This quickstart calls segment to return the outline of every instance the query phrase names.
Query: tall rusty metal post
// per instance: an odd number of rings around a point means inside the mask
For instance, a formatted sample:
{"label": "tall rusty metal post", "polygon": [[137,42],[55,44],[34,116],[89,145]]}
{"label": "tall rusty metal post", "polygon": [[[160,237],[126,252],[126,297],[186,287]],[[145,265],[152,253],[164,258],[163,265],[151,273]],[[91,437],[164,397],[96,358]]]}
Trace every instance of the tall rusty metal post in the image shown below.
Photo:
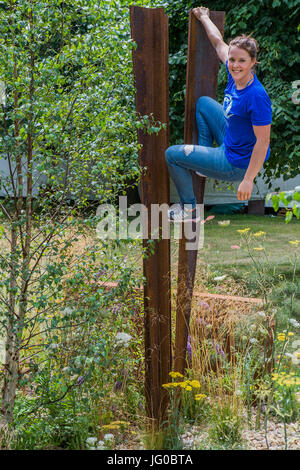
{"label": "tall rusty metal post", "polygon": [[147,170],[141,172],[141,201],[148,210],[148,232],[143,244],[148,256],[143,261],[143,267],[145,279],[144,290],[145,338],[145,382],[146,412],[156,429],[165,421],[168,402],[168,394],[161,384],[168,382],[171,365],[171,307],[170,284],[170,239],[159,239],[154,241],[154,254],[150,253],[148,240],[151,236],[151,205],[165,203],[169,205],[169,179],[167,167],[165,160],[165,151],[169,145],[169,83],[168,60],[168,18],[163,8],[150,9],[141,7],[131,6],[130,10],[131,32],[132,38],[137,44],[137,49],[133,51],[133,66],[136,89],[136,112],[142,116],[153,114],[155,120],[167,124],[166,130],[162,130],[157,134],[148,134],[140,129],[138,133],[138,140],[142,147],[139,152],[140,167]]}
{"label": "tall rusty metal post", "polygon": [[[184,139],[184,144],[197,144],[197,131],[195,113],[197,99],[202,96],[209,96],[215,99],[216,94],[219,60],[215,51],[209,40],[202,24],[201,24],[190,9],[189,18],[188,51],[187,64],[186,87],[185,116]],[[197,258],[197,250],[187,250],[186,247],[187,240],[182,229],[183,234],[179,244],[178,269],[178,281],[176,315],[176,332],[175,349],[174,370],[183,374],[186,366],[186,352],[194,282]],[[205,178],[200,176],[193,172],[193,183],[197,204],[203,204],[204,198]],[[225,12],[219,11],[210,11],[210,18],[223,35],[225,19]],[[191,223],[196,226],[199,232],[200,224]]]}

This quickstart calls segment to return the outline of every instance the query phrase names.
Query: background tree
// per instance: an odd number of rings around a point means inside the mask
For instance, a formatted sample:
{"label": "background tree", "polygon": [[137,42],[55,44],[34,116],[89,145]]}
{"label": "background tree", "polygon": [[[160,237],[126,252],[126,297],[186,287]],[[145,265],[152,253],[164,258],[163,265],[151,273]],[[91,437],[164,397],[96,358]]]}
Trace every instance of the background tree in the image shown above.
{"label": "background tree", "polygon": [[0,268],[0,312],[2,332],[6,337],[5,349],[6,353],[2,376],[2,397],[1,410],[3,423],[12,422],[17,387],[46,360],[45,355],[61,339],[63,329],[95,322],[101,315],[101,309],[114,294],[105,295],[102,288],[92,281],[101,277],[101,263],[108,265],[110,260],[105,257],[105,243],[100,241],[82,252],[70,252],[82,234],[96,225],[95,213],[84,212],[91,195],[99,202],[113,200],[117,193],[124,190],[129,180],[136,179],[139,172],[137,161],[136,123],[131,57],[132,43],[130,39],[128,13],[114,8],[115,2],[75,0],[70,1],[10,0],[0,3],[0,75],[5,84],[6,102],[1,106],[0,129],[0,153],[7,166],[8,176],[3,173],[0,179],[1,190],[7,195],[1,201],[2,214]]}

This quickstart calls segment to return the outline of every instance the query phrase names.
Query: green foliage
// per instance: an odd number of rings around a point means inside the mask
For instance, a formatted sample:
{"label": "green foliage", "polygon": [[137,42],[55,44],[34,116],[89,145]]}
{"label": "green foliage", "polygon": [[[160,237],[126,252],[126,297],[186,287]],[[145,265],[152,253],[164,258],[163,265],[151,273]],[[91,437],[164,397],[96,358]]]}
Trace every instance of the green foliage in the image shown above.
{"label": "green foliage", "polygon": [[300,322],[300,282],[299,278],[296,278],[291,281],[287,280],[282,280],[282,282],[272,289],[272,296],[271,296],[273,304],[276,305],[277,311],[277,324],[279,329],[282,330],[288,327],[289,319],[292,318],[299,322]]}
{"label": "green foliage", "polygon": [[[279,380],[276,378],[274,381],[274,405],[271,406],[271,411],[280,421],[284,423],[297,422],[299,415],[299,405],[297,401],[296,390],[297,390],[295,378],[295,375],[289,375],[285,373],[283,376],[282,373],[275,375],[275,377],[279,376]],[[282,384],[280,380],[280,376],[285,378],[285,384]],[[294,381],[294,385],[285,385],[289,381]],[[300,382],[300,378],[298,376],[298,386]]]}
{"label": "green foliage", "polygon": [[[1,109],[1,154],[8,158],[8,154],[16,155],[19,148],[26,156],[26,144],[29,134],[33,140],[34,164],[34,179],[40,179],[40,175],[44,175],[42,188],[47,188],[47,184],[51,184],[52,194],[46,193],[51,202],[59,202],[64,195],[66,178],[72,179],[72,184],[68,185],[68,196],[78,201],[88,197],[91,192],[101,199],[106,199],[125,184],[128,179],[136,178],[139,172],[137,158],[136,124],[131,54],[132,46],[129,30],[128,8],[114,3],[99,1],[92,4],[84,1],[66,2],[34,2],[32,6],[32,28],[28,28],[30,3],[26,0],[13,2],[10,9],[2,8],[0,12],[1,24],[0,75],[6,86],[6,106]],[[12,183],[2,179],[2,188],[8,190]],[[15,127],[12,123],[18,118],[18,137],[14,137]],[[29,70],[33,60],[35,69]],[[109,186],[103,184],[104,180],[109,181]],[[14,102],[17,92],[19,101]],[[34,88],[30,91],[31,82]]]}
{"label": "green foliage", "polygon": [[16,408],[15,412],[16,416],[14,424],[15,428],[14,439],[11,446],[12,449],[24,450],[51,449],[84,449],[84,440],[88,434],[89,426],[88,418],[83,403],[79,402],[74,409],[74,402],[75,396],[71,397],[52,406],[50,410],[46,408],[40,410],[40,414],[24,416],[32,406],[29,398],[21,397],[17,398]]}
{"label": "green foliage", "polygon": [[[140,307],[138,298],[123,296],[120,290],[117,297],[116,290],[109,301],[106,297],[105,317],[88,313],[83,322],[66,325],[59,337],[34,359],[26,373],[27,380],[21,381],[16,403],[13,423],[14,437],[10,448],[21,449],[84,449],[86,440],[91,434],[101,440],[102,425],[107,425],[119,418],[131,418],[142,414],[143,404],[143,384],[141,378],[143,362],[140,337],[135,335],[135,330],[140,332],[142,317],[138,312]],[[116,333],[124,332],[125,328],[130,331],[130,340],[127,344],[116,340]],[[65,315],[71,316],[71,308],[66,308]],[[122,431],[122,426],[114,426],[121,429],[117,433]],[[58,331],[52,330],[53,334]]]}
{"label": "green foliage", "polygon": [[[128,7],[124,2],[53,1],[12,0],[0,5],[0,76],[6,87],[6,96],[0,110],[0,152],[9,169],[8,176],[0,175],[0,186],[7,196],[0,204],[4,218],[0,231],[3,245],[0,256],[0,309],[1,333],[6,332],[6,362],[3,375],[2,411],[6,421],[11,421],[16,388],[27,383],[36,372],[45,373],[42,364],[50,360],[53,350],[57,355],[62,343],[69,351],[71,347],[64,335],[74,328],[79,334],[81,325],[85,324],[92,328],[104,319],[112,300],[130,285],[131,271],[119,261],[120,287],[106,294],[98,282],[101,277],[98,272],[109,269],[110,262],[107,245],[96,242],[87,247],[84,241],[96,227],[97,217],[86,210],[88,200],[92,195],[102,202],[112,199],[139,175],[137,133],[138,127],[145,126],[151,132],[157,132],[160,126],[145,117],[140,124],[137,120],[134,103],[134,87],[132,73],[132,48]],[[99,362],[105,346],[100,340],[94,348],[98,355],[98,360],[87,347],[88,355],[71,356],[68,366],[75,374],[88,364],[89,370]],[[53,380],[58,381],[61,398],[69,389],[71,382],[65,383],[66,378],[54,376]],[[72,251],[78,243],[78,254]]]}
{"label": "green foliage", "polygon": [[273,194],[272,193],[268,194],[266,198],[267,203],[271,198],[273,207],[276,212],[278,211],[282,202],[287,209],[290,204],[292,206],[291,209],[286,212],[285,222],[288,223],[293,219],[293,214],[299,221],[300,215],[300,194],[299,187],[297,187],[293,190],[289,191],[283,191],[279,193]]}
{"label": "green foliage", "polygon": [[242,439],[242,420],[240,416],[229,405],[223,405],[217,406],[213,412],[214,417],[212,425],[210,429],[209,434],[211,440],[217,442],[226,447],[234,448],[241,443]]}

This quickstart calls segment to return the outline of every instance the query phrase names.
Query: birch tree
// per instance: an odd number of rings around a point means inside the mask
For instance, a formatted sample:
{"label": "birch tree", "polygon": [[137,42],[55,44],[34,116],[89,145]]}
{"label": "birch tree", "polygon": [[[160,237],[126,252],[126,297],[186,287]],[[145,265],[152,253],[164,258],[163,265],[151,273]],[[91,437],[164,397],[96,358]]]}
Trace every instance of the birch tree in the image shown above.
{"label": "birch tree", "polygon": [[[0,154],[6,169],[0,176],[0,189],[4,196],[1,200],[0,307],[2,333],[5,337],[5,361],[2,374],[2,400],[1,405],[2,423],[6,424],[12,422],[16,391],[29,363],[37,365],[36,359],[49,345],[54,331],[67,325],[70,319],[61,315],[62,307],[76,304],[77,314],[71,321],[79,323],[88,320],[87,314],[97,315],[104,291],[88,284],[80,287],[85,279],[96,269],[96,259],[102,251],[95,245],[88,262],[80,263],[68,251],[84,227],[93,225],[94,215],[78,218],[92,194],[99,202],[110,200],[138,175],[136,124],[131,64],[131,48],[128,8],[122,1],[117,9],[115,2],[78,0],[8,0],[0,3],[0,78],[5,85],[5,97],[2,101],[0,113]],[[77,281],[77,295],[62,296],[62,292]],[[72,268],[76,273],[76,279],[69,276]]]}

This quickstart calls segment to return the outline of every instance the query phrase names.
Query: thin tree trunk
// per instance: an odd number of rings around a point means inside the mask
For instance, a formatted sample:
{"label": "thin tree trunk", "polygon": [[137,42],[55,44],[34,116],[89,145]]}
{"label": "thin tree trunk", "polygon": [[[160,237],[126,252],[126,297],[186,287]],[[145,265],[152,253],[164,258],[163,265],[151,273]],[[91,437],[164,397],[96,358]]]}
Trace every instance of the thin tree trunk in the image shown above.
{"label": "thin tree trunk", "polygon": [[[28,120],[27,161],[26,213],[26,225],[25,240],[22,240],[22,230],[20,230],[20,241],[22,248],[23,262],[22,260],[21,288],[19,294],[19,304],[18,315],[16,315],[17,282],[16,257],[16,253],[18,246],[18,240],[16,230],[14,223],[12,225],[11,236],[12,238],[11,249],[10,285],[11,287],[10,298],[10,309],[7,327],[6,352],[2,393],[2,399],[1,410],[2,416],[1,425],[6,424],[12,421],[19,376],[20,353],[22,345],[22,340],[28,300],[28,284],[30,261],[30,254],[32,234],[32,189],[33,185],[32,178],[33,144],[32,140],[33,112],[32,106],[34,91],[34,59],[33,44],[34,40],[33,35],[33,22],[32,9],[29,12],[29,24],[31,31],[30,42],[30,60],[31,78],[29,88],[29,92],[31,104]],[[21,223],[23,200],[23,185],[22,162],[22,155],[18,154],[16,162],[18,183],[18,195],[16,211],[16,220]],[[19,122],[15,119],[15,136],[19,135]],[[15,90],[14,100],[15,110],[18,106],[18,94]],[[17,68],[15,61],[14,68],[14,77],[17,78]]]}
{"label": "thin tree trunk", "polygon": [[[15,401],[16,390],[18,378],[18,361],[16,355],[16,324],[17,318],[16,313],[17,279],[17,244],[18,240],[16,223],[22,210],[22,189],[23,183],[21,157],[19,153],[16,160],[17,176],[17,192],[16,213],[12,216],[11,229],[11,248],[10,277],[9,310],[7,326],[6,348],[6,352],[4,368],[2,391],[1,413],[2,415],[1,424],[6,424],[12,421],[12,413]],[[14,132],[16,138],[19,134],[19,120],[15,118],[14,127]],[[18,109],[18,93],[15,89],[14,96],[14,108]],[[16,80],[18,75],[16,61],[14,55],[14,77]],[[13,174],[10,176],[13,178]]]}
{"label": "thin tree trunk", "polygon": [[17,381],[18,370],[16,370],[16,363],[14,355],[15,347],[15,334],[14,330],[15,322],[15,316],[16,296],[15,294],[17,285],[16,264],[16,259],[17,233],[15,227],[12,225],[11,234],[11,254],[10,277],[9,311],[7,327],[6,346],[6,351],[3,378],[1,412],[2,415],[1,424],[5,424],[12,421],[12,409],[11,405],[15,400],[16,381]]}

